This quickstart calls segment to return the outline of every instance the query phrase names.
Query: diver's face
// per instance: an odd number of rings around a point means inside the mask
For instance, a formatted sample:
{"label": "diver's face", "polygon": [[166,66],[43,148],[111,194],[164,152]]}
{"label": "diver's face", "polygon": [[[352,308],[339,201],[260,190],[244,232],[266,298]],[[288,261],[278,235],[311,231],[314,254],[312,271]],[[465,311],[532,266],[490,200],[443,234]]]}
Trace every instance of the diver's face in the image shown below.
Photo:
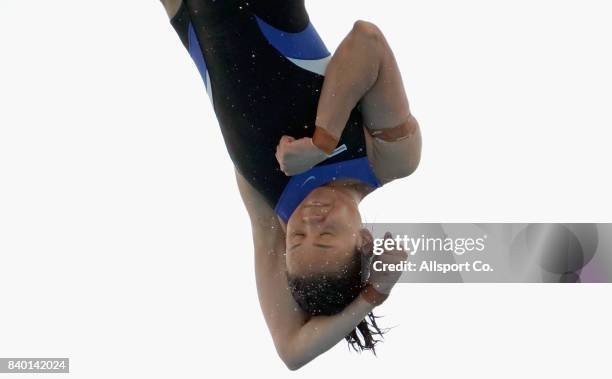
{"label": "diver's face", "polygon": [[288,272],[294,275],[307,275],[325,272],[331,273],[340,271],[350,263],[354,257],[357,246],[361,243],[360,229],[362,225],[357,203],[348,193],[340,189],[331,187],[321,187],[311,192],[295,211],[287,223],[287,232],[286,247],[287,251],[286,260]]}

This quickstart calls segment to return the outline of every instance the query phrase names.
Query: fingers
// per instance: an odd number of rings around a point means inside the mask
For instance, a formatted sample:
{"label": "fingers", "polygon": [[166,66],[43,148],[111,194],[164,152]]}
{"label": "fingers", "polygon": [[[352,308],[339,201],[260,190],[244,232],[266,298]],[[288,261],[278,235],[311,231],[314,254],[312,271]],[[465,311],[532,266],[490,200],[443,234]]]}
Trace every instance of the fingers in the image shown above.
{"label": "fingers", "polygon": [[[406,260],[408,256],[407,252],[401,249],[400,250],[397,246],[390,250],[385,252],[385,254],[387,254],[391,255],[396,258],[398,258],[401,260]],[[390,232],[386,232],[384,236],[385,241],[386,240],[393,240],[393,236]]]}
{"label": "fingers", "polygon": [[297,139],[291,136],[283,135],[280,139],[279,143],[276,148],[275,156],[279,164],[282,171],[288,176],[293,176],[304,172],[313,167],[324,160],[327,157],[319,151],[311,142],[311,138],[305,138]]}
{"label": "fingers", "polygon": [[287,144],[292,142],[296,140],[292,136],[283,135],[280,140],[278,146],[277,144],[275,155],[277,162],[278,162],[281,169],[285,174],[289,174],[286,172],[286,168],[284,156],[284,151],[283,147]]}
{"label": "fingers", "polygon": [[290,136],[284,135],[283,135],[280,140],[279,144],[283,144],[290,143],[295,141],[295,138]]}
{"label": "fingers", "polygon": [[[389,244],[389,250],[385,246],[385,250],[381,255],[376,256],[372,264],[372,270],[370,274],[369,283],[376,286],[374,287],[381,293],[388,294],[399,280],[402,274],[401,269],[391,269],[388,267],[401,267],[403,262],[408,260],[408,253],[394,244]],[[393,236],[389,231],[384,234],[385,243],[388,239],[393,241]],[[378,269],[374,268],[375,262],[381,262]]]}
{"label": "fingers", "polygon": [[283,135],[280,140],[276,148],[276,155],[278,160],[278,158],[280,153],[282,153],[282,150],[283,146],[284,146],[295,141],[295,138],[291,137],[292,136]]}

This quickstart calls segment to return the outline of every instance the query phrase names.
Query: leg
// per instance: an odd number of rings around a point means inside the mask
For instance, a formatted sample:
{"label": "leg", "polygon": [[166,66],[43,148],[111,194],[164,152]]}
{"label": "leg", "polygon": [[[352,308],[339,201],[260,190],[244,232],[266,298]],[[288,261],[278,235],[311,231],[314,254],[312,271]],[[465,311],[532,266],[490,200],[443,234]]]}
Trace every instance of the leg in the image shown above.
{"label": "leg", "polygon": [[421,137],[417,121],[412,117],[399,68],[392,52],[383,34],[374,24],[358,21],[339,47],[328,66],[317,113],[317,126],[324,129],[335,138],[339,138],[354,107],[360,102],[366,128],[369,133],[366,137],[369,159],[379,180],[386,183],[398,178],[410,175],[419,164],[421,151]]}
{"label": "leg", "polygon": [[400,72],[394,56],[382,32],[373,24],[357,20],[352,30],[342,42],[335,53],[326,70],[326,76],[317,112],[317,126],[322,127],[339,138],[353,108],[360,101],[366,127],[371,130],[394,128],[407,121],[410,116],[409,107]]}

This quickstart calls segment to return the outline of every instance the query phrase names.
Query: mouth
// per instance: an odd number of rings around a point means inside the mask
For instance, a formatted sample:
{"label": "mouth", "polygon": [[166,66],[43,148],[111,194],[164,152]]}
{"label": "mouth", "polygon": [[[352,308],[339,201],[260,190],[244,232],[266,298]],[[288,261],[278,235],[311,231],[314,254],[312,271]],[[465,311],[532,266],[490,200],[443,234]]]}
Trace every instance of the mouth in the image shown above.
{"label": "mouth", "polygon": [[302,213],[302,217],[306,218],[312,221],[324,221],[330,213],[333,207],[331,203],[315,202],[310,202],[303,205]]}
{"label": "mouth", "polygon": [[329,202],[325,202],[318,200],[312,200],[303,205],[306,207],[319,207],[321,208],[326,207],[330,207],[332,204]]}

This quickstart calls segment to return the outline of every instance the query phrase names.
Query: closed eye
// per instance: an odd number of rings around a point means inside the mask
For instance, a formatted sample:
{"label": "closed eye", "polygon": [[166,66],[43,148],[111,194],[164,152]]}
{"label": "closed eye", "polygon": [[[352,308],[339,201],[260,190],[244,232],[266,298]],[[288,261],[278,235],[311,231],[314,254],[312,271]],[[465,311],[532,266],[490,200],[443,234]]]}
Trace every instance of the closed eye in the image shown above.
{"label": "closed eye", "polygon": [[292,250],[293,250],[298,247],[301,246],[301,242],[305,236],[305,234],[301,232],[293,232],[290,237],[291,237],[291,242],[295,243],[289,247],[290,252]]}

